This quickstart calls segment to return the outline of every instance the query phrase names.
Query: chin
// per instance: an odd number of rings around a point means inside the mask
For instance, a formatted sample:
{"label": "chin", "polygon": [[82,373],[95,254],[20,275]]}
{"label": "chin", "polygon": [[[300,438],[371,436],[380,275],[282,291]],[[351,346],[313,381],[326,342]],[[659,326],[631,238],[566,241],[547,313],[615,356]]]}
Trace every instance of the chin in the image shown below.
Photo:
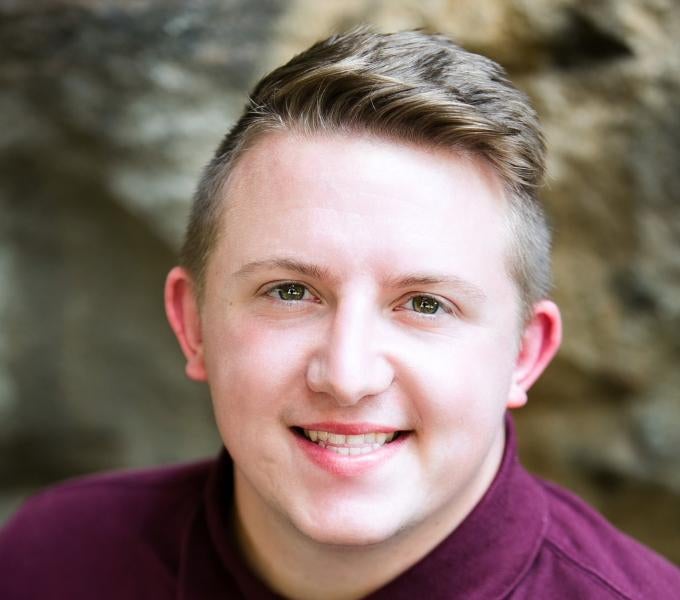
{"label": "chin", "polygon": [[332,515],[318,515],[312,520],[310,514],[303,521],[296,524],[298,530],[306,537],[319,544],[346,547],[360,547],[374,545],[388,541],[401,532],[404,528],[399,519],[394,518],[387,520],[383,517],[379,519],[372,515],[357,519],[357,515],[344,515],[336,513]]}
{"label": "chin", "polygon": [[335,546],[348,548],[353,547],[357,548],[376,545],[380,544],[392,538],[394,534],[376,531],[354,530],[340,529],[331,531],[326,530],[320,531],[302,532],[310,539],[319,544],[329,546]]}

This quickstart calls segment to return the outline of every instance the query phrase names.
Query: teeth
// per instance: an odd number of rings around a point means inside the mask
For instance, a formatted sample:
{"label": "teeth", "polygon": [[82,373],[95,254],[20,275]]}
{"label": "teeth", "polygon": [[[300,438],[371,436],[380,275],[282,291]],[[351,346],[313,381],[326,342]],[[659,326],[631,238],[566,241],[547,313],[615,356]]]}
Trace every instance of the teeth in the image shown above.
{"label": "teeth", "polygon": [[325,431],[311,430],[304,429],[304,434],[308,439],[327,449],[344,456],[355,456],[369,453],[377,450],[385,444],[394,440],[396,432],[389,433],[381,432],[372,432],[364,434],[350,435],[338,434]]}
{"label": "teeth", "polygon": [[332,444],[340,445],[341,444],[345,444],[346,442],[346,436],[342,434],[337,434],[329,433],[328,436],[327,443]]}

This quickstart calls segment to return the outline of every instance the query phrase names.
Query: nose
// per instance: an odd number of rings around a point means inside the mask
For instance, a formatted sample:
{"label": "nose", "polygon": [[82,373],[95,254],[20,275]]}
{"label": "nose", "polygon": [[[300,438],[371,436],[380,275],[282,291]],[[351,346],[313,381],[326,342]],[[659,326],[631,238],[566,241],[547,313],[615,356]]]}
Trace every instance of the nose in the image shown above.
{"label": "nose", "polygon": [[318,347],[311,357],[307,369],[307,384],[313,391],[328,394],[339,406],[352,406],[364,398],[377,395],[389,388],[394,378],[393,369],[382,347],[379,318],[371,313],[370,307],[357,303],[353,306],[348,304],[337,309],[325,334],[320,338]]}

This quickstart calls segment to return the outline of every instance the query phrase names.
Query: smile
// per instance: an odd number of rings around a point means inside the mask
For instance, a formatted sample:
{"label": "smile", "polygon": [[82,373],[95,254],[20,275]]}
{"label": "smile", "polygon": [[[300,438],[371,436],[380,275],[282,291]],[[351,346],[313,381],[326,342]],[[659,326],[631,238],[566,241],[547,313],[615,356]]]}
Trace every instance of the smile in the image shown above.
{"label": "smile", "polygon": [[316,422],[290,428],[298,447],[311,462],[334,477],[360,477],[380,468],[393,460],[406,448],[413,431],[396,429],[392,425],[372,423],[354,423]]}
{"label": "smile", "polygon": [[398,432],[370,432],[362,434],[348,435],[319,430],[315,430],[301,429],[304,437],[321,447],[344,456],[354,456],[368,454],[377,450],[393,441],[398,436]]}

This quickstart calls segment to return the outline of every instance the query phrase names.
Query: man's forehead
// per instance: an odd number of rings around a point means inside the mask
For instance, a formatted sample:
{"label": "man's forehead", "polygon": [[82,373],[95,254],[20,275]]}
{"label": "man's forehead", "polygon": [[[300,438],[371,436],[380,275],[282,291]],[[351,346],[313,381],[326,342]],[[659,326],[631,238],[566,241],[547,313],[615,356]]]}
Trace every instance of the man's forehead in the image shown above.
{"label": "man's forehead", "polygon": [[[475,158],[372,137],[333,134],[306,136],[288,132],[275,132],[263,136],[245,152],[234,169],[225,193],[226,209],[222,214],[221,235],[238,246],[230,249],[241,253],[247,245],[267,246],[267,255],[250,255],[248,261],[268,259],[281,244],[304,246],[373,244],[373,251],[391,260],[389,251],[416,266],[421,256],[444,252],[468,252],[468,246],[484,243],[489,254],[497,246],[506,246],[508,235],[504,189],[498,178]],[[406,270],[422,272],[406,264]],[[432,272],[440,271],[434,262]],[[414,255],[404,254],[411,247]]]}
{"label": "man's forehead", "polygon": [[409,195],[410,204],[426,201],[441,191],[441,179],[457,174],[457,189],[452,192],[465,194],[472,188],[482,185],[489,190],[500,208],[505,211],[507,203],[505,186],[488,161],[468,151],[460,149],[445,149],[377,135],[366,132],[330,132],[302,133],[295,131],[281,130],[263,133],[253,140],[234,164],[224,187],[224,212],[230,212],[241,202],[246,202],[248,209],[266,209],[267,205],[278,200],[282,190],[294,186],[313,186],[328,208],[338,208],[337,203],[333,201],[340,185],[351,185],[356,197],[361,199],[365,208],[377,207],[390,210],[401,195],[397,193],[390,198],[392,202],[379,206],[386,182],[393,181],[398,188],[405,174],[411,172],[424,174],[416,181],[417,193]]}

